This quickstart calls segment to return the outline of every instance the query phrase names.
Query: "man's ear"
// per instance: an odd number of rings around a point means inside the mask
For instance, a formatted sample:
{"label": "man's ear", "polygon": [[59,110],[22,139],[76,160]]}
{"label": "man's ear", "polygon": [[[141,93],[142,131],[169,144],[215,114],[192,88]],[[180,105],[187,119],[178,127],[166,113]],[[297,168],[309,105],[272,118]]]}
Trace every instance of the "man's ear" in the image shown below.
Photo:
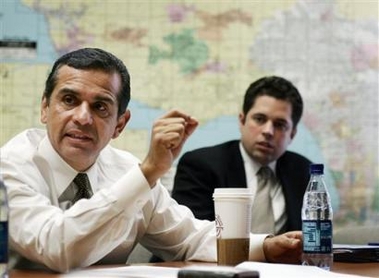
{"label": "man's ear", "polygon": [[48,104],[47,98],[44,95],[41,102],[41,112],[40,121],[44,124],[48,123],[47,122],[47,115],[49,107]]}
{"label": "man's ear", "polygon": [[240,126],[244,125],[244,124],[246,120],[245,114],[242,112],[240,112],[239,115],[239,124]]}
{"label": "man's ear", "polygon": [[117,125],[116,125],[112,138],[113,139],[117,138],[121,133],[127,124],[130,119],[131,115],[130,110],[127,109],[121,116],[119,116]]}
{"label": "man's ear", "polygon": [[293,128],[290,135],[291,140],[293,140],[297,132],[297,128]]}

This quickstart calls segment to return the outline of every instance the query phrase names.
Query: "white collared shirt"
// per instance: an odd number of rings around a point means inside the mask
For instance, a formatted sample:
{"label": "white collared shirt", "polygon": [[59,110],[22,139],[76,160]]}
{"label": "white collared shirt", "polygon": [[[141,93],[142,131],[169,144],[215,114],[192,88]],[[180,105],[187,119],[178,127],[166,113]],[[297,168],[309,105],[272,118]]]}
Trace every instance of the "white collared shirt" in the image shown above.
{"label": "white collared shirt", "polygon": [[[18,255],[32,261],[32,265],[38,263],[42,264],[54,270],[63,272],[78,267],[85,267],[100,261],[104,263],[125,263],[129,255],[138,241],[152,252],[166,260],[187,260],[216,261],[216,241],[215,226],[213,222],[195,219],[192,213],[187,207],[178,205],[170,196],[168,192],[160,182],[151,189],[139,166],[140,161],[128,152],[115,149],[109,146],[103,149],[96,162],[87,172],[94,195],[89,199],[81,199],[66,210],[58,201],[64,191],[69,187],[77,172],[64,161],[53,148],[44,130],[36,129],[29,129],[16,136],[1,148],[1,171],[8,193],[10,209],[9,231],[11,251],[16,253],[15,260],[19,263],[25,260]],[[256,260],[264,260],[262,245],[264,235],[251,236],[250,258]]]}
{"label": "white collared shirt", "polygon": [[[281,231],[287,220],[287,217],[285,204],[285,200],[282,188],[278,180],[277,183],[271,186],[270,193],[275,223],[275,234]],[[254,196],[257,189],[257,174],[262,165],[254,161],[248,154],[244,148],[241,141],[239,145],[244,165],[246,175],[247,187],[252,189]],[[270,167],[274,174],[276,174],[275,171],[276,161],[275,161],[268,165]]]}

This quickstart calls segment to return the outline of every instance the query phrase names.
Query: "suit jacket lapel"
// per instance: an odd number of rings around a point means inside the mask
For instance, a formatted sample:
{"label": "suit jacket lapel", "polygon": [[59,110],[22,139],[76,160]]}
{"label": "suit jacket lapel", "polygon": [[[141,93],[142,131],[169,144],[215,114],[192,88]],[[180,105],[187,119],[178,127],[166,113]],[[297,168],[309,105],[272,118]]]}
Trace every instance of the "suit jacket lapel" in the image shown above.
{"label": "suit jacket lapel", "polygon": [[227,186],[230,187],[247,187],[246,177],[243,160],[242,157],[239,147],[239,141],[234,141],[226,151],[228,152],[227,158],[228,156],[229,158],[228,162],[227,177]]}

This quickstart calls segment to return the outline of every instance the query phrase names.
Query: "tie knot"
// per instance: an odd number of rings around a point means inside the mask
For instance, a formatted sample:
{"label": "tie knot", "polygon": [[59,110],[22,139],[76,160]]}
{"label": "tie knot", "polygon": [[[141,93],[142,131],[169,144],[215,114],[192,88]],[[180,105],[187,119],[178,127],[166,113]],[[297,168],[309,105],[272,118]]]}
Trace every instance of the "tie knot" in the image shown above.
{"label": "tie knot", "polygon": [[92,192],[90,182],[88,178],[87,174],[83,173],[78,173],[73,182],[77,185],[78,191],[75,196],[74,201],[74,203],[80,199],[83,198],[89,198],[92,196]]}
{"label": "tie knot", "polygon": [[268,180],[269,179],[272,177],[273,177],[273,173],[270,167],[266,166],[263,166],[259,169],[258,174],[258,175],[260,178]]}
{"label": "tie knot", "polygon": [[74,180],[74,182],[78,185],[84,185],[82,184],[86,185],[90,183],[88,177],[86,173],[78,173]]}

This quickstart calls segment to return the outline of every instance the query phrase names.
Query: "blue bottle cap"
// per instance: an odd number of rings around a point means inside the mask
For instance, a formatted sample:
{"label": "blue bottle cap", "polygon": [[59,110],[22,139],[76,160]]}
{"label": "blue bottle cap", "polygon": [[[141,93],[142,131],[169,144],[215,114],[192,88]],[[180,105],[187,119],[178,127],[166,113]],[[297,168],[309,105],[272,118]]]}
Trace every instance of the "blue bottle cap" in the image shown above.
{"label": "blue bottle cap", "polygon": [[311,164],[310,167],[310,173],[313,174],[323,174],[324,166],[323,164]]}

